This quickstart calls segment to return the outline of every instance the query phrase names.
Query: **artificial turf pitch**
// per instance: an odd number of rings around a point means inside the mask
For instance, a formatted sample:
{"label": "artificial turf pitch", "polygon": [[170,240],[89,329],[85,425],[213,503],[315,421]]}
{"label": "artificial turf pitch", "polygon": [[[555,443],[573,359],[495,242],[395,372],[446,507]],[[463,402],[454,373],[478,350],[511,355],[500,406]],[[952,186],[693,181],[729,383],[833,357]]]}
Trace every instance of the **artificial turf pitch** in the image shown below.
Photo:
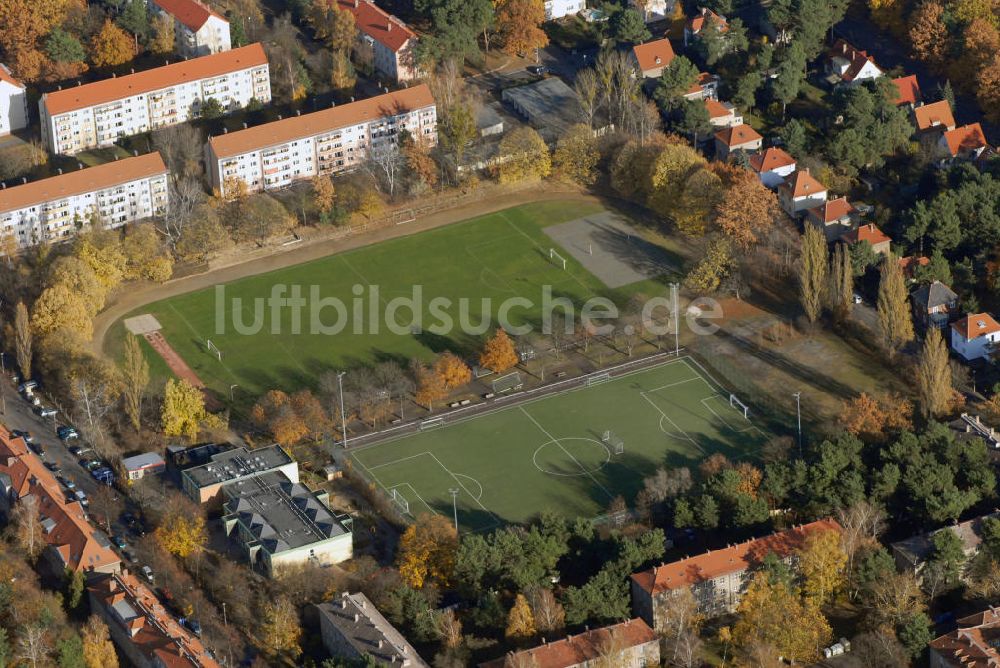
{"label": "artificial turf pitch", "polygon": [[[358,470],[391,495],[393,490],[405,499],[411,516],[433,511],[451,518],[453,511],[451,490],[455,490],[460,531],[483,531],[508,522],[525,522],[546,508],[571,517],[594,517],[602,514],[614,497],[621,494],[630,501],[642,487],[642,480],[660,465],[695,465],[707,455],[718,451],[737,459],[753,458],[766,435],[730,404],[728,395],[690,358],[682,357],[658,366],[617,377],[597,385],[576,384],[574,389],[523,403],[513,404],[485,414],[351,450],[351,457]],[[625,444],[620,455],[602,440],[608,430]]]}

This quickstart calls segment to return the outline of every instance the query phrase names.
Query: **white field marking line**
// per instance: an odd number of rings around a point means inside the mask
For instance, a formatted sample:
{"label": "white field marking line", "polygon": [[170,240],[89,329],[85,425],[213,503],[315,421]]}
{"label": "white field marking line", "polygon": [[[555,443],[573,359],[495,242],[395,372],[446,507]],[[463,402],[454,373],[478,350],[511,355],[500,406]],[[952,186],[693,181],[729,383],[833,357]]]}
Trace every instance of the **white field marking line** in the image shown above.
{"label": "white field marking line", "polygon": [[[441,515],[436,511],[422,498],[414,487],[408,482],[401,482],[388,489],[393,490],[404,486],[410,489],[416,497],[425,507],[429,513]],[[404,511],[412,517],[416,517],[416,515],[411,511]]]}
{"label": "white field marking line", "polygon": [[[368,287],[373,285],[364,274],[363,274],[347,259],[345,255],[340,255],[339,257],[349,270],[356,274],[364,283]],[[382,295],[380,288],[379,293],[379,300],[383,306],[387,306],[387,302],[384,295]]]}
{"label": "white field marking line", "polygon": [[640,391],[640,395],[652,406],[676,429],[682,434],[684,438],[694,445],[697,450],[703,454],[705,454],[704,450],[681,428],[657,405],[648,397],[644,391]]}
{"label": "white field marking line", "polygon": [[477,499],[473,496],[465,486],[448,467],[447,467],[431,452],[427,452],[438,464],[441,468],[451,476],[470,497],[474,499],[481,509],[489,514],[496,520],[498,520],[497,516],[487,508]]}
{"label": "white field marking line", "polygon": [[[578,474],[561,473],[557,473],[543,469],[537,462],[537,454],[550,444],[560,445],[556,440],[544,443],[535,450],[532,457],[533,464],[538,471],[547,475],[552,475],[560,477],[580,477],[587,475],[587,471],[582,469]],[[577,439],[595,443],[602,446],[607,454],[607,458],[600,468],[610,463],[611,459],[611,454],[606,445],[594,439]]]}
{"label": "white field marking line", "polygon": [[[544,247],[540,245],[526,233],[518,228],[507,216],[505,212],[500,212],[501,216],[509,226],[527,239],[534,247],[544,251]],[[579,278],[572,274],[572,272],[567,271],[566,273],[570,275],[580,286],[589,291],[590,287],[583,283]]]}
{"label": "white field marking line", "polygon": [[662,414],[658,424],[661,431],[663,433],[669,437],[679,440],[685,440],[685,437],[674,433],[664,428],[663,421],[666,416]]}
{"label": "white field marking line", "polygon": [[720,396],[719,394],[714,394],[701,400],[702,405],[706,408],[717,418],[721,421],[723,425],[731,431],[738,433],[743,430],[737,430],[716,411],[708,402]]}
{"label": "white field marking line", "polygon": [[[528,406],[548,399],[572,394],[577,391],[592,389],[598,387],[605,388],[619,381],[628,379],[636,375],[655,371],[684,361],[685,358],[675,358],[662,363],[630,371],[617,376],[613,376],[610,380],[595,386],[589,386],[582,383],[572,385],[563,390],[559,390],[526,400],[521,405]],[[492,416],[516,408],[516,406],[502,405],[469,415],[464,415],[443,423],[440,427],[446,429],[453,426],[457,426],[478,418]],[[351,452],[356,453],[375,447],[389,445],[416,436],[424,432],[417,431],[392,435],[386,438],[359,446],[351,446]],[[585,377],[581,377],[558,382],[567,383],[581,381]],[[549,385],[543,389],[550,389]]]}
{"label": "white field marking line", "polygon": [[426,451],[409,456],[388,462],[368,467],[370,471],[371,470],[388,466],[390,466],[422,456],[431,454]]}
{"label": "white field marking line", "polygon": [[[172,301],[167,302],[170,307],[183,322],[195,337],[199,341],[203,340],[200,333],[192,325],[184,315],[173,305]],[[235,373],[223,362],[219,359],[219,363],[223,368],[231,377],[234,380],[239,380]],[[180,358],[183,360],[183,356],[171,344],[171,346]],[[187,360],[184,360],[185,364],[187,364]]]}
{"label": "white field marking line", "polygon": [[653,393],[676,386],[684,384],[698,380],[704,380],[701,376],[696,376],[685,380],[679,381],[672,383],[648,390],[645,390],[646,392]]}
{"label": "white field marking line", "polygon": [[481,483],[474,477],[463,474],[454,473],[453,475],[456,477],[460,477],[465,478],[471,481],[479,488],[479,495],[474,497],[477,502],[481,502],[483,494],[483,487]]}
{"label": "white field marking line", "polygon": [[561,442],[541,426],[541,424],[526,411],[523,406],[519,406],[520,411],[553,442],[555,442],[563,452],[573,460],[588,477],[590,477],[597,486],[608,495],[609,499],[615,499],[614,495],[598,481],[595,476],[578,461],[561,443]]}

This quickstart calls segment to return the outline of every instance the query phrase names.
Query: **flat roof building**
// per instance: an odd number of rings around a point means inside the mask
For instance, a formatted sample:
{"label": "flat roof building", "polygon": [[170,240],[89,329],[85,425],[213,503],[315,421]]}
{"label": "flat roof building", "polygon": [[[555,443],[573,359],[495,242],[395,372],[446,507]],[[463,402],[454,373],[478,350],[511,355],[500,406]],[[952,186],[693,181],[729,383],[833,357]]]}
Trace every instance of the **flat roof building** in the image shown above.
{"label": "flat roof building", "polygon": [[212,454],[206,463],[181,470],[181,487],[190,498],[198,503],[222,502],[221,492],[224,486],[246,479],[272,472],[280,471],[292,482],[298,482],[298,464],[279,444],[250,450],[242,446]]}
{"label": "flat roof building", "polygon": [[166,466],[164,459],[158,453],[144,453],[130,457],[124,458],[121,462],[129,480],[138,480],[147,475],[157,474],[163,471]]}
{"label": "flat roof building", "polygon": [[370,655],[380,665],[402,668],[424,668],[428,666],[398,630],[390,624],[363,593],[350,594],[344,591],[339,598],[315,606],[319,613],[322,641],[328,652],[335,658],[356,659],[362,660]]}
{"label": "flat roof building", "polygon": [[168,210],[168,171],[159,153],[150,153],[0,189],[0,236],[12,238],[19,250],[41,243],[59,241],[71,237],[81,227],[87,227],[95,217],[107,228],[117,228],[126,224],[165,214]]}
{"label": "flat roof building", "polygon": [[350,517],[336,517],[327,506],[328,496],[325,492],[313,492],[300,483],[290,481],[281,470],[244,478],[224,486],[223,520],[227,534],[238,541],[252,566],[271,576],[279,572],[282,567],[308,563],[324,566],[341,562],[351,558],[353,554],[351,524]]}
{"label": "flat roof building", "polygon": [[504,89],[501,96],[504,103],[510,106],[540,133],[545,140],[551,142],[562,136],[568,127],[583,120],[582,109],[575,91],[558,78],[550,77],[533,83]]}

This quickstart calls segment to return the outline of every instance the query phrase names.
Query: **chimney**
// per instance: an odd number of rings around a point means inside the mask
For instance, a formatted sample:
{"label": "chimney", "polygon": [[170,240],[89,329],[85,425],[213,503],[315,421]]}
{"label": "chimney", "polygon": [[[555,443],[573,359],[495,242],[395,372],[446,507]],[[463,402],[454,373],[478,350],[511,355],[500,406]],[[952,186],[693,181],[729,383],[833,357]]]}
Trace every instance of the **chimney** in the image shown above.
{"label": "chimney", "polygon": [[248,127],[248,126],[247,122],[243,122],[243,129],[247,129]]}
{"label": "chimney", "polygon": [[283,120],[283,115],[279,114],[277,118],[277,120]]}
{"label": "chimney", "polygon": [[59,168],[57,169],[58,175],[62,175],[63,171],[62,168]]}
{"label": "chimney", "polygon": [[22,185],[27,184],[28,181],[26,177],[22,177]]}
{"label": "chimney", "polygon": [[296,116],[301,116],[301,110],[297,109],[296,112]]}
{"label": "chimney", "polygon": [[330,108],[334,108],[336,107],[336,103],[335,101],[331,101],[330,106]]}
{"label": "chimney", "polygon": [[228,134],[228,128],[223,127],[223,135]]}
{"label": "chimney", "polygon": [[387,26],[386,28],[387,32],[391,32],[392,28],[392,23],[391,19],[387,21]]}
{"label": "chimney", "polygon": [[134,157],[138,157],[138,153],[137,149],[133,149],[133,155]]}
{"label": "chimney", "polygon": [[655,63],[657,64],[661,64],[661,58],[660,56],[656,56],[655,59]]}

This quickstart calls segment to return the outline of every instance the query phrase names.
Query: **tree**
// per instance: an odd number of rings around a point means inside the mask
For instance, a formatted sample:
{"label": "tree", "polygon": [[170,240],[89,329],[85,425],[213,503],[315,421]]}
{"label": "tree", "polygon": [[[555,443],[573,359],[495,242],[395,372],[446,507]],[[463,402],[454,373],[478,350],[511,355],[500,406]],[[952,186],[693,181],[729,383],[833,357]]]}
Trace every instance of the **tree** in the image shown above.
{"label": "tree", "polygon": [[166,513],[155,533],[157,540],[169,553],[182,559],[186,559],[198,554],[203,550],[208,538],[204,517],[188,504],[179,502]]}
{"label": "tree", "polygon": [[772,228],[780,213],[780,209],[775,195],[763,185],[753,173],[741,171],[727,190],[716,210],[716,223],[725,234],[740,248],[745,251],[753,247],[759,240],[760,235]]}
{"label": "tree", "polygon": [[106,19],[102,28],[94,37],[91,43],[91,60],[96,67],[113,67],[129,61],[134,57],[134,51],[133,40],[120,28],[113,23],[110,19]]}
{"label": "tree", "polygon": [[86,55],[85,49],[78,39],[61,28],[56,27],[45,40],[45,51],[49,58],[56,62],[65,63],[73,63],[85,61]]}
{"label": "tree", "polygon": [[433,188],[438,182],[438,167],[426,142],[419,138],[414,139],[405,134],[406,140],[401,140],[401,149],[405,163],[413,178],[414,185],[419,188],[428,187]]}
{"label": "tree", "polygon": [[38,497],[32,493],[21,498],[14,508],[12,515],[13,532],[17,542],[27,555],[30,560],[34,561],[39,556],[46,545],[44,535]]}
{"label": "tree", "polygon": [[72,331],[86,341],[92,337],[92,323],[90,311],[82,296],[67,286],[60,283],[44,290],[34,304],[31,320],[32,330],[44,337],[59,331]]}
{"label": "tree", "polygon": [[294,659],[298,657],[302,651],[299,644],[302,632],[295,606],[286,596],[280,596],[275,600],[265,603],[260,628],[260,649],[272,656],[281,655],[287,655]]}
{"label": "tree", "polygon": [[910,613],[897,628],[897,636],[900,642],[907,651],[911,658],[916,659],[925,651],[930,642],[934,639],[933,624],[924,611]]}
{"label": "tree", "polygon": [[595,118],[600,105],[600,83],[594,68],[588,68],[579,71],[574,82],[574,89],[580,102],[584,122],[589,128],[593,128]]}
{"label": "tree", "polygon": [[15,311],[14,334],[15,351],[19,370],[20,369],[22,378],[27,379],[31,377],[31,369],[33,354],[33,335],[27,309],[23,301],[18,301]]}
{"label": "tree", "polygon": [[909,42],[915,57],[934,68],[940,68],[944,63],[945,54],[949,41],[948,29],[944,19],[944,9],[941,4],[933,0],[927,0],[919,5],[910,17],[909,24]]}
{"label": "tree", "polygon": [[818,608],[828,603],[843,586],[846,573],[847,555],[842,548],[840,533],[836,531],[818,531],[809,535],[799,555],[799,567],[802,577],[804,595]]}
{"label": "tree", "polygon": [[809,662],[818,659],[820,649],[831,636],[830,627],[818,608],[807,599],[802,600],[789,582],[771,580],[766,572],[760,570],[753,577],[738,607],[739,619],[733,628],[732,635],[734,643],[746,652],[762,645],[770,647],[780,655],[798,662]]}
{"label": "tree", "polygon": [[129,0],[124,9],[117,19],[118,26],[138,38],[142,39],[148,34],[150,26],[146,8],[146,3],[142,0]]}
{"label": "tree", "polygon": [[536,630],[541,633],[558,634],[565,626],[565,611],[550,589],[539,586],[530,590],[528,597],[531,609],[531,614]]}
{"label": "tree", "polygon": [[649,39],[651,35],[640,12],[632,8],[627,8],[616,13],[611,20],[611,28],[612,36],[617,42],[632,45],[642,43]]}
{"label": "tree", "polygon": [[494,24],[494,4],[487,0],[418,0],[415,6],[419,12],[430,18],[433,28],[427,36],[421,39],[416,56],[419,60],[436,62],[447,61],[454,59],[460,62],[467,57],[474,58],[479,55],[478,36],[482,35],[488,51],[490,31]]}
{"label": "tree", "polygon": [[121,248],[126,262],[124,277],[131,280],[147,280],[155,282],[164,282],[170,278],[173,272],[173,259],[164,246],[162,237],[151,223],[128,226],[123,238]]}
{"label": "tree", "polygon": [[894,254],[890,253],[883,258],[877,303],[878,318],[883,341],[891,356],[903,345],[913,340],[914,336],[913,325],[908,304],[905,280],[897,258]]}
{"label": "tree", "polygon": [[207,416],[204,404],[204,396],[201,390],[184,379],[178,380],[168,379],[165,386],[163,403],[161,411],[161,418],[163,433],[168,436],[183,436],[189,440],[196,438],[201,424]]}
{"label": "tree", "polygon": [[536,632],[532,612],[527,600],[523,594],[517,593],[514,604],[509,612],[505,633],[505,637],[512,640],[525,640],[534,636]]}
{"label": "tree", "polygon": [[[151,22],[151,37],[148,45],[151,52],[155,54],[167,54],[172,52],[175,44],[175,36],[174,19],[170,14],[162,13],[154,16]],[[237,46],[234,42],[233,47]]]}
{"label": "tree", "polygon": [[983,65],[977,73],[977,80],[976,95],[982,109],[986,111],[987,118],[994,122],[1000,121],[1000,111],[996,108],[1000,101],[1000,55],[995,57]]}
{"label": "tree", "polygon": [[494,335],[486,343],[479,359],[481,366],[499,374],[517,365],[519,359],[512,341],[503,328],[498,328]]}
{"label": "tree", "polygon": [[84,575],[82,571],[66,568],[65,577],[67,582],[66,605],[69,610],[76,610],[82,601],[86,588]]}
{"label": "tree", "polygon": [[527,53],[547,45],[548,38],[540,26],[546,19],[543,0],[501,0],[496,9],[496,25],[498,29],[502,48],[508,55],[517,55]]}
{"label": "tree", "polygon": [[475,115],[471,107],[465,103],[457,103],[451,107],[444,110],[438,125],[439,137],[443,148],[453,155],[457,166],[461,165],[466,147],[478,134]]}
{"label": "tree", "polygon": [[201,102],[198,112],[199,117],[207,119],[217,119],[224,115],[225,110],[221,103],[215,97],[209,97]]}
{"label": "tree", "polygon": [[559,179],[590,186],[596,179],[596,167],[600,158],[600,154],[592,129],[587,124],[576,124],[567,129],[566,133],[558,140],[553,156],[553,164],[554,172]]}
{"label": "tree", "polygon": [[281,390],[270,390],[256,402],[251,411],[251,417],[258,426],[269,431],[278,442],[291,445],[299,442],[309,434],[309,426],[296,411],[289,396]]}
{"label": "tree", "polygon": [[83,655],[87,668],[118,668],[118,658],[107,626],[97,615],[91,615],[81,630],[83,651]]}
{"label": "tree", "polygon": [[336,190],[329,176],[321,175],[317,175],[312,180],[313,203],[322,218],[329,216],[336,203]]}
{"label": "tree", "polygon": [[805,79],[807,57],[799,41],[795,40],[787,47],[777,69],[776,78],[772,80],[772,90],[776,99],[782,103],[782,117],[783,119],[788,105],[798,96],[801,86]]}
{"label": "tree", "polygon": [[685,278],[685,285],[694,290],[710,293],[717,291],[724,277],[728,276],[735,263],[732,253],[731,243],[724,236],[710,240],[705,255]]}
{"label": "tree", "polygon": [[458,547],[458,537],[456,529],[449,519],[437,514],[421,514],[413,524],[409,526],[400,539],[397,557],[397,566],[401,576],[408,585],[416,589],[421,589],[430,584],[445,586],[450,582],[455,565],[455,558]]}
{"label": "tree", "polygon": [[52,649],[49,636],[49,629],[41,623],[34,623],[19,629],[18,638],[18,658],[26,660],[34,668],[41,662],[43,662]]}
{"label": "tree", "polygon": [[810,322],[816,322],[820,315],[823,301],[824,288],[826,284],[827,262],[827,247],[824,233],[812,225],[806,225],[802,239],[802,247],[799,268],[800,301],[806,316]]}
{"label": "tree", "polygon": [[654,93],[654,98],[664,111],[671,111],[680,105],[685,95],[698,80],[699,71],[692,61],[684,56],[677,56],[664,68]]}
{"label": "tree", "polygon": [[432,412],[434,403],[447,396],[448,390],[442,377],[434,371],[419,363],[414,366],[414,376],[416,380],[416,389],[414,398],[417,403],[425,406]]}
{"label": "tree", "polygon": [[846,403],[840,420],[847,432],[862,437],[868,441],[877,442],[885,439],[888,431],[901,431],[911,429],[912,406],[909,401],[895,395],[884,394],[874,397],[863,392]]}
{"label": "tree", "polygon": [[713,129],[708,110],[703,101],[699,100],[685,100],[680,103],[680,119],[674,124],[677,131],[692,138],[692,144],[696,146],[699,138],[709,134]]}
{"label": "tree", "polygon": [[504,136],[499,145],[499,155],[507,159],[496,168],[499,182],[505,184],[528,180],[536,180],[548,176],[551,171],[551,157],[547,146],[539,134],[532,127],[522,126]]}
{"label": "tree", "polygon": [[445,388],[450,390],[467,384],[472,378],[471,370],[462,360],[452,353],[446,352],[439,356],[434,366],[434,372],[440,379]]}
{"label": "tree", "polygon": [[947,414],[953,396],[952,379],[948,358],[948,352],[939,329],[930,327],[926,335],[917,370],[917,383],[918,399],[922,414],[930,420]]}
{"label": "tree", "polygon": [[844,243],[836,243],[830,262],[828,301],[835,320],[842,322],[846,320],[850,313],[854,289],[854,275],[850,255]]}
{"label": "tree", "polygon": [[75,632],[71,632],[58,640],[56,648],[58,655],[57,661],[59,668],[87,668],[83,655],[82,641],[79,635]]}

